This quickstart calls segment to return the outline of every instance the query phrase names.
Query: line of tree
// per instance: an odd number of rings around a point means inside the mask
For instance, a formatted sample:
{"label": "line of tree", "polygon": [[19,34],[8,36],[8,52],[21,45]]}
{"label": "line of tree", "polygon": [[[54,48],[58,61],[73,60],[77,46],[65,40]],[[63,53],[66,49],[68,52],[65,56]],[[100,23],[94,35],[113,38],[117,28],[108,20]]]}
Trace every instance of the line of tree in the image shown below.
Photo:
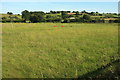
{"label": "line of tree", "polygon": [[21,14],[22,18],[20,20],[19,18],[14,16],[15,17],[11,16],[14,14],[12,12],[8,12],[6,13],[10,16],[8,17],[10,18],[2,17],[2,22],[27,22],[31,23],[46,22],[55,22],[68,23],[72,22],[91,23],[107,23],[105,22],[110,23],[118,23],[120,22],[119,17],[120,15],[116,13],[106,13],[92,12],[88,12],[84,10],[80,12],[78,11],[53,11],[51,10],[50,12],[46,12],[46,13],[42,11],[31,11],[25,10],[21,12],[22,16]]}

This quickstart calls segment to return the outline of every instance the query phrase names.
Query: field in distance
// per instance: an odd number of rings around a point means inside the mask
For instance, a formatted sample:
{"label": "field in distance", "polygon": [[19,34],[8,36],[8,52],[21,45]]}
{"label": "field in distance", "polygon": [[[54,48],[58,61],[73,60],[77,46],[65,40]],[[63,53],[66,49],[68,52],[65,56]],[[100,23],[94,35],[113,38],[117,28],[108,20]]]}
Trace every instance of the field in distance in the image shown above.
{"label": "field in distance", "polygon": [[[3,23],[2,26],[3,30],[2,31],[3,42],[2,43],[2,53],[3,64],[2,66],[3,78],[76,78],[83,75],[83,74],[87,74],[89,72],[96,70],[100,67],[107,64],[113,60],[120,58],[118,54],[118,28],[117,24],[95,24],[83,23],[79,24],[71,23],[63,23],[65,24],[59,23]],[[58,27],[53,27],[56,26]],[[65,27],[60,27],[63,26]]]}

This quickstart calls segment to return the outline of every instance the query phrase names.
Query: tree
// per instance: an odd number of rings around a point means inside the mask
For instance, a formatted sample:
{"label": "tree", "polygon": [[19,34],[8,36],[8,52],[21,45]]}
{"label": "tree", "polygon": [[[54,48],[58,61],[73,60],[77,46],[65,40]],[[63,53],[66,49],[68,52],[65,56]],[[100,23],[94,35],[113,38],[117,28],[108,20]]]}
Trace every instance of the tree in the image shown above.
{"label": "tree", "polygon": [[94,16],[95,14],[95,12],[91,12],[90,14]]}
{"label": "tree", "polygon": [[71,12],[73,13],[77,12],[75,11]]}
{"label": "tree", "polygon": [[55,14],[58,12],[56,11],[52,11],[51,9],[50,13]]}
{"label": "tree", "polygon": [[66,13],[65,11],[61,11],[61,15],[63,19],[65,19],[67,14]]}
{"label": "tree", "polygon": [[83,19],[89,20],[90,19],[90,15],[84,14],[83,17]]}
{"label": "tree", "polygon": [[74,12],[77,14],[75,15],[79,15],[79,11]]}
{"label": "tree", "polygon": [[67,13],[71,13],[71,11],[66,11]]}
{"label": "tree", "polygon": [[97,15],[95,16],[99,16],[99,12],[94,13]]}
{"label": "tree", "polygon": [[31,15],[29,11],[25,10],[23,11],[22,12],[22,17],[25,21],[29,21],[30,17],[30,15]]}
{"label": "tree", "polygon": [[30,17],[30,21],[34,23],[37,22],[43,22],[45,20],[43,15],[39,14],[35,15],[33,13]]}
{"label": "tree", "polygon": [[35,15],[31,15],[30,18],[30,20],[32,23],[39,22],[39,20],[38,16]]}
{"label": "tree", "polygon": [[83,13],[89,13],[84,10],[80,12]]}
{"label": "tree", "polygon": [[84,14],[83,17],[84,22],[89,22],[91,19],[90,15],[86,14]]}
{"label": "tree", "polygon": [[14,13],[11,12],[7,12],[8,15],[12,15]]}
{"label": "tree", "polygon": [[42,14],[40,15],[44,15],[46,14],[42,11],[33,11],[35,12],[30,12],[30,14],[34,14],[37,15]]}
{"label": "tree", "polygon": [[75,14],[77,18],[78,16],[79,18],[78,14],[79,16],[79,11],[74,12],[77,13]]}

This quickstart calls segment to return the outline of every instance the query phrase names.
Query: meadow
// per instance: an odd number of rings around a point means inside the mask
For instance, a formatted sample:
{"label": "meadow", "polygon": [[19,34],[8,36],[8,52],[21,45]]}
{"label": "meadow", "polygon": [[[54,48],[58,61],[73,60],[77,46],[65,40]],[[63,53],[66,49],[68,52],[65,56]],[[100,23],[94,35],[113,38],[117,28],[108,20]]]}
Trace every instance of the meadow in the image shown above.
{"label": "meadow", "polygon": [[[95,70],[96,70],[100,67],[109,63],[110,62],[120,58],[119,54],[118,53],[118,24],[113,23],[109,24],[99,23],[95,24],[89,23],[2,23],[2,66],[3,78],[76,78],[83,75]],[[56,27],[53,26],[58,26]],[[60,26],[65,26],[63,27]]]}

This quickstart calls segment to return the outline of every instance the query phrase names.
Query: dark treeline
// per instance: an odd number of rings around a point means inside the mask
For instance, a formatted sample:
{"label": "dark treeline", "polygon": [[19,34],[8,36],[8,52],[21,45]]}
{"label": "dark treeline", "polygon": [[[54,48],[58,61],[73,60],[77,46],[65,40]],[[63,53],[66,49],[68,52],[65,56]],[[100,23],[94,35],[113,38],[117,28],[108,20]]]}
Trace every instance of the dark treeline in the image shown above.
{"label": "dark treeline", "polygon": [[15,15],[11,12],[7,12],[8,16],[9,14],[8,18],[7,18],[3,16],[2,18],[2,22],[23,22],[32,23],[47,22],[52,22],[67,23],[73,22],[86,23],[119,23],[120,21],[118,16],[120,16],[116,13],[105,13],[93,12],[89,12],[85,11],[85,10],[80,12],[78,11],[53,11],[51,10],[50,12],[46,12],[46,13],[42,11],[31,11],[25,10],[21,12],[22,15],[19,14],[15,16],[12,15]]}

